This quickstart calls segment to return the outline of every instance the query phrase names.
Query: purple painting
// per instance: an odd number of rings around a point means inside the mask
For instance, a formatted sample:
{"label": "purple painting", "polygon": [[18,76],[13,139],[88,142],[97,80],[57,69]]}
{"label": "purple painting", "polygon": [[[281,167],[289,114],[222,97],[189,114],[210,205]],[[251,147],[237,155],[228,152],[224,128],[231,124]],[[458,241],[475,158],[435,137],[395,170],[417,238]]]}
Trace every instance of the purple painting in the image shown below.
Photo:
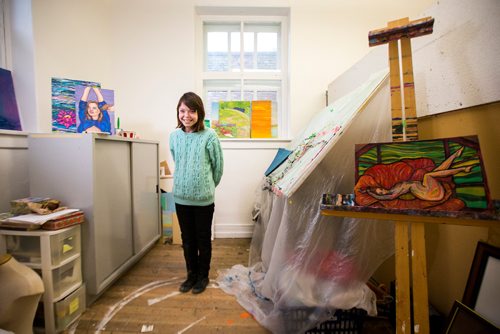
{"label": "purple painting", "polygon": [[14,89],[13,81],[11,72],[7,70],[0,68],[0,129],[15,130],[22,130]]}
{"label": "purple painting", "polygon": [[115,134],[114,90],[102,89],[98,87],[90,85],[79,85],[75,87],[75,97],[74,97],[76,108],[76,124],[78,133],[87,132],[97,132]]}

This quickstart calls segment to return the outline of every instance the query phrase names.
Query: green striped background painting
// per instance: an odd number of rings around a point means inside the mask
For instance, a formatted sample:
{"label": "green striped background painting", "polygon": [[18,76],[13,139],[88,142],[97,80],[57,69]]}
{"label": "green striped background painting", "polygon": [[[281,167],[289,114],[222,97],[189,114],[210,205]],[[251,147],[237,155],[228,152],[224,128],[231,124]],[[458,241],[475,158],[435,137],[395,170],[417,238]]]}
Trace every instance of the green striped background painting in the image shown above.
{"label": "green striped background painting", "polygon": [[455,185],[456,197],[464,201],[467,208],[474,209],[488,209],[490,203],[489,194],[480,151],[478,140],[476,136],[468,137],[446,138],[445,139],[388,143],[378,143],[372,144],[356,145],[356,181],[369,168],[378,164],[390,164],[405,159],[429,158],[433,160],[437,167],[448,157],[462,147],[464,147],[462,154],[456,158],[451,166],[453,168],[472,166],[471,172],[467,173],[463,172],[453,176],[453,181]]}

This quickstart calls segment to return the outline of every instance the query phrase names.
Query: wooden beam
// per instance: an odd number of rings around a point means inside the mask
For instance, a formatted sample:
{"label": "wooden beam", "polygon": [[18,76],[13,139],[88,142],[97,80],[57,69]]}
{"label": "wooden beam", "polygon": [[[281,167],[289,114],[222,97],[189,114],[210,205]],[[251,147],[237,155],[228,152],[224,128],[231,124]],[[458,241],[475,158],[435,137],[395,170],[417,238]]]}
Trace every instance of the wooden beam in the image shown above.
{"label": "wooden beam", "polygon": [[415,97],[414,80],[412,58],[411,40],[407,36],[400,39],[401,47],[402,69],[403,74],[404,106],[404,118],[405,140],[412,140],[410,141],[418,140],[418,129],[416,107]]}
{"label": "wooden beam", "polygon": [[433,31],[434,18],[430,17],[420,19],[405,23],[404,25],[393,26],[389,26],[385,28],[378,29],[370,31],[368,36],[369,38],[369,46],[374,46],[388,43],[394,40],[398,40],[404,37],[411,38],[431,34]]}
{"label": "wooden beam", "polygon": [[395,223],[395,260],[396,294],[396,303],[397,307],[396,312],[396,333],[411,333],[411,320],[410,297],[410,267],[408,235],[409,231],[409,224],[406,222],[401,222],[399,221]]}
{"label": "wooden beam", "polygon": [[427,277],[427,270],[425,236],[425,227],[424,223],[411,223],[411,268],[413,288],[413,308],[414,314],[413,333],[430,333],[429,318],[428,286]]}
{"label": "wooden beam", "polygon": [[365,212],[349,211],[326,209],[321,209],[321,214],[325,216],[329,216],[348,217],[362,219],[375,219],[393,221],[422,222],[424,223],[435,224],[458,225],[463,226],[490,227],[500,227],[500,223],[498,218],[490,219],[478,219],[467,217],[457,217],[435,216],[427,216],[406,214],[386,213]]}

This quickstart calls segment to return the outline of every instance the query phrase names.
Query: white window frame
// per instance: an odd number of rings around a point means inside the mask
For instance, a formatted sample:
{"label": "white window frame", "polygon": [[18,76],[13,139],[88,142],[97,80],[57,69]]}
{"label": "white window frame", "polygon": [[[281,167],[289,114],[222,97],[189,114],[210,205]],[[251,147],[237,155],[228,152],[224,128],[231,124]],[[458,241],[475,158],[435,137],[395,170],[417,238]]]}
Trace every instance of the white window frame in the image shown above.
{"label": "white window frame", "polygon": [[[277,138],[270,138],[270,140],[280,140],[288,138],[290,125],[289,116],[289,89],[288,78],[289,74],[288,65],[288,15],[255,15],[255,10],[249,10],[248,15],[244,14],[233,15],[225,13],[227,15],[212,15],[200,14],[197,16],[196,39],[196,51],[197,74],[197,89],[204,94],[204,100],[206,91],[204,85],[204,80],[231,80],[240,81],[242,92],[245,90],[243,84],[243,80],[267,80],[280,81],[280,98],[277,116],[278,127]],[[260,23],[264,24],[269,23],[280,23],[281,34],[280,39],[280,57],[279,61],[281,69],[280,71],[266,70],[215,72],[205,71],[205,64],[206,54],[204,36],[204,23],[234,23],[240,21],[240,32],[243,28],[243,22],[251,24]],[[244,52],[240,52],[240,62],[243,63]],[[253,138],[249,138],[245,140],[256,140]]]}

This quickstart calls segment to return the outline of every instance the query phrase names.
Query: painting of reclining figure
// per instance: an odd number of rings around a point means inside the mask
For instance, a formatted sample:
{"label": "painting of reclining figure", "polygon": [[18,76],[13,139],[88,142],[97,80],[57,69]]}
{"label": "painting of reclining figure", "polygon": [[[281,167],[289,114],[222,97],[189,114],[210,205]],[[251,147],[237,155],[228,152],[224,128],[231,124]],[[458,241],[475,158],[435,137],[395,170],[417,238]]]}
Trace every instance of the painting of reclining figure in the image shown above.
{"label": "painting of reclining figure", "polygon": [[395,209],[412,209],[450,211],[480,211],[490,209],[492,206],[487,185],[486,177],[477,136],[392,143],[380,143],[356,145],[356,184],[354,189],[356,205]]}

